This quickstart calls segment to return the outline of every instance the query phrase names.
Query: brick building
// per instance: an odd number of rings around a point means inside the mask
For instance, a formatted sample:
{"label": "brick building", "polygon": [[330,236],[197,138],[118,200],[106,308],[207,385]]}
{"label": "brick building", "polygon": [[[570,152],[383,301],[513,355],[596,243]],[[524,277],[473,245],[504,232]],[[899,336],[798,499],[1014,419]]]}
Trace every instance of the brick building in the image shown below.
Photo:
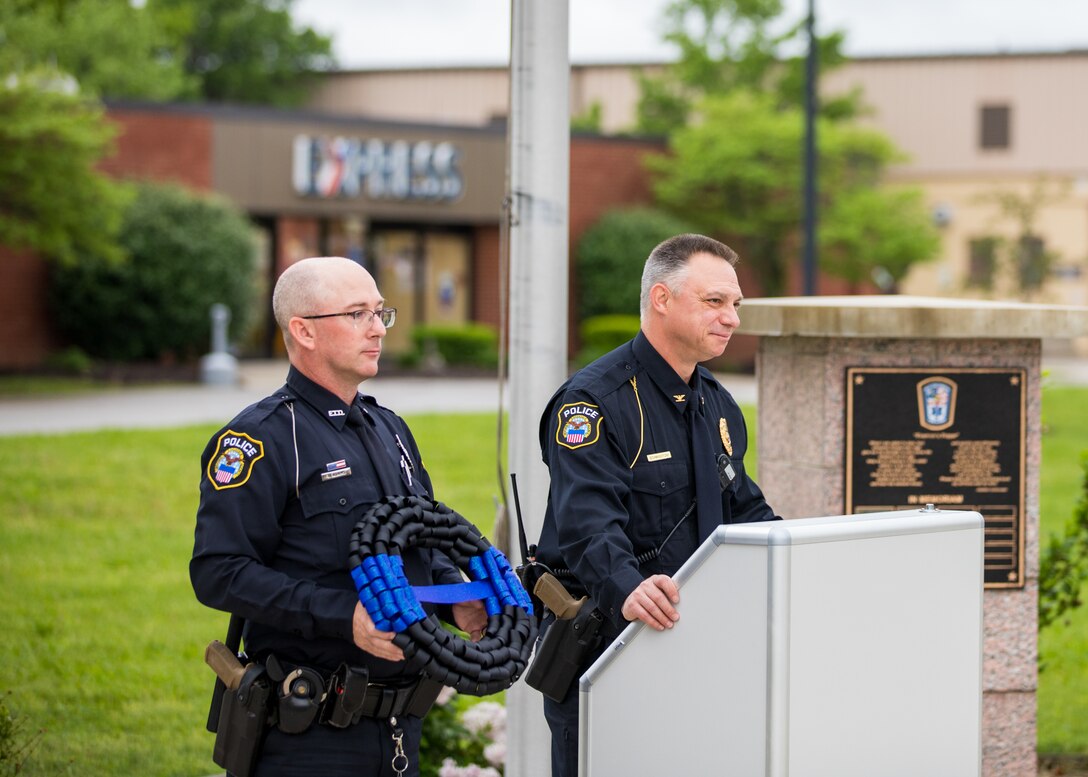
{"label": "brick building", "polygon": [[[115,103],[108,106],[108,116],[119,128],[115,155],[101,165],[107,173],[121,178],[169,181],[226,197],[249,215],[258,236],[259,300],[262,307],[255,329],[241,347],[252,356],[275,353],[281,346],[271,315],[270,291],[283,268],[305,256],[336,254],[358,258],[372,270],[385,296],[399,309],[398,326],[390,331],[386,345],[392,354],[408,347],[412,324],[474,322],[499,324],[499,245],[505,182],[506,140],[503,122],[472,126],[399,122],[325,113],[207,106]],[[657,140],[574,136],[571,143],[570,241],[572,251],[582,233],[609,208],[650,202],[649,183],[640,157],[664,149]],[[1,250],[8,276],[0,298],[17,315],[15,324],[0,335],[0,370],[34,367],[61,344],[51,329],[46,303],[48,267],[34,255]]]}

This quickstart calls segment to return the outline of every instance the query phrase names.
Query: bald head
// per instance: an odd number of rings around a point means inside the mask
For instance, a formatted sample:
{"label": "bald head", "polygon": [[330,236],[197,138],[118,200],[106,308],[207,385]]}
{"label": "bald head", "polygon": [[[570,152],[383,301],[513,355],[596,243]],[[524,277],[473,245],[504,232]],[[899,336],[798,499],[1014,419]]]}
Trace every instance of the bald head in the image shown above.
{"label": "bald head", "polygon": [[293,345],[289,327],[291,317],[312,315],[330,312],[324,309],[335,290],[341,286],[344,279],[361,273],[369,279],[370,275],[360,264],[343,257],[314,257],[301,260],[290,266],[279,277],[273,293],[273,310],[275,319],[283,334],[286,346],[290,352]]}

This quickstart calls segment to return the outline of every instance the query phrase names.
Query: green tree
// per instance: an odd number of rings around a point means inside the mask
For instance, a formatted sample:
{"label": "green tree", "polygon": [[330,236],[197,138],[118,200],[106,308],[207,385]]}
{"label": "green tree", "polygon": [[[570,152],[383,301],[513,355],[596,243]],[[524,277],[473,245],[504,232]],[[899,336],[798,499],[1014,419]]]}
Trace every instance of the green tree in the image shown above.
{"label": "green tree", "polygon": [[1039,176],[1032,181],[1029,190],[1025,192],[1012,189],[1001,189],[984,193],[976,198],[977,203],[993,205],[997,214],[993,221],[1006,225],[1011,222],[1015,233],[1015,238],[1004,240],[991,236],[1002,250],[1007,276],[1014,279],[1019,290],[1029,296],[1042,288],[1053,265],[1061,259],[1061,254],[1046,247],[1045,236],[1040,234],[1038,223],[1040,215],[1044,208],[1068,199],[1070,187],[1069,181],[1056,181],[1045,176]]}
{"label": "green tree", "polygon": [[95,170],[99,161],[110,152],[114,129],[105,119],[100,105],[54,88],[65,82],[57,74],[39,73],[0,83],[0,202],[0,245],[36,251],[49,260],[69,264],[81,257],[92,256],[104,262],[117,261],[124,255],[116,242],[130,190]]}
{"label": "green tree", "polygon": [[1082,605],[1081,590],[1088,577],[1088,450],[1082,454],[1082,491],[1073,515],[1062,535],[1051,535],[1041,554],[1040,564],[1038,613],[1040,630],[1059,622],[1069,613]]}
{"label": "green tree", "polygon": [[[733,239],[760,279],[762,294],[775,295],[785,292],[788,268],[796,251],[801,206],[803,117],[800,110],[779,107],[773,95],[736,90],[706,98],[697,106],[700,119],[670,136],[670,154],[647,157],[647,164],[655,175],[654,192],[659,203],[672,213],[683,214],[704,232]],[[857,280],[878,262],[899,278],[910,263],[932,256],[934,246],[929,231],[911,237],[909,233],[925,221],[924,209],[918,193],[880,194],[877,189],[883,169],[899,155],[884,135],[824,118],[819,123],[821,226],[828,234],[826,245],[835,255],[826,270]],[[859,234],[869,241],[896,240],[874,263],[876,245],[857,241]],[[866,249],[848,259],[845,254],[855,248]]]}
{"label": "green tree", "polygon": [[[678,49],[677,59],[659,76],[642,76],[637,129],[644,133],[667,135],[685,125],[703,96],[746,90],[772,94],[778,107],[803,105],[805,85],[805,63],[803,57],[785,55],[782,51],[791,46],[796,50],[804,37],[804,23],[798,22],[781,33],[774,30],[780,25],[783,8],[782,0],[674,0],[666,7],[664,39]],[[818,38],[817,50],[821,71],[844,63],[841,32]],[[849,94],[824,100],[820,110],[825,117],[844,118],[857,113],[857,94]]]}
{"label": "green tree", "polygon": [[126,214],[120,239],[129,256],[127,262],[109,263],[89,257],[72,266],[59,268],[53,275],[51,293],[54,320],[64,336],[91,356],[122,361],[147,360],[189,360],[206,351],[210,342],[210,306],[217,302],[232,309],[231,330],[236,333],[244,331],[253,305],[254,243],[247,218],[224,200],[190,193],[176,186],[144,184]]}
{"label": "green tree", "polygon": [[[724,236],[749,258],[765,295],[784,293],[789,269],[800,243],[805,80],[805,58],[784,53],[808,47],[803,21],[784,27],[782,0],[673,0],[667,8],[666,40],[678,47],[678,59],[659,79],[644,79],[639,111],[641,129],[669,134],[672,156],[649,158],[658,205],[693,220],[704,232]],[[890,141],[878,133],[851,125],[860,108],[860,92],[842,95],[822,97],[818,107],[820,248],[822,269],[857,283],[877,272],[882,283],[891,288],[914,262],[932,257],[939,246],[918,191],[881,192],[883,170],[900,156]],[[823,72],[844,62],[841,33],[817,39],[818,66]]]}
{"label": "green tree", "polygon": [[603,109],[600,101],[593,101],[583,114],[571,117],[571,130],[575,132],[590,133],[600,134],[601,130]]}
{"label": "green tree", "polygon": [[575,254],[577,308],[580,321],[595,316],[614,314],[638,315],[641,277],[643,264],[653,248],[665,239],[692,230],[688,222],[664,212],[646,208],[610,211],[604,215],[585,232],[578,243]]}
{"label": "green tree", "polygon": [[0,73],[26,73],[45,66],[58,69],[75,77],[82,93],[101,97],[169,100],[196,93],[196,81],[185,73],[180,64],[167,54],[169,42],[145,10],[134,6],[127,0],[57,0],[50,2],[24,0],[0,4]]}
{"label": "green tree", "polygon": [[894,291],[915,262],[936,256],[940,248],[940,237],[930,218],[919,190],[858,187],[837,197],[823,218],[824,224],[818,233],[821,268],[830,274],[844,279],[855,286],[867,280],[873,280],[886,291]]}
{"label": "green tree", "polygon": [[47,64],[73,76],[85,93],[107,98],[133,98],[165,101],[195,99],[290,106],[302,101],[314,72],[334,67],[330,40],[307,27],[297,28],[290,19],[291,0],[148,0],[145,6],[125,0],[12,0],[0,4],[0,72],[22,73]]}
{"label": "green tree", "polygon": [[197,80],[199,96],[207,100],[288,106],[297,104],[305,97],[314,73],[335,67],[330,40],[308,27],[296,28],[290,16],[291,0],[148,0],[147,10],[173,43],[173,55],[187,73]]}

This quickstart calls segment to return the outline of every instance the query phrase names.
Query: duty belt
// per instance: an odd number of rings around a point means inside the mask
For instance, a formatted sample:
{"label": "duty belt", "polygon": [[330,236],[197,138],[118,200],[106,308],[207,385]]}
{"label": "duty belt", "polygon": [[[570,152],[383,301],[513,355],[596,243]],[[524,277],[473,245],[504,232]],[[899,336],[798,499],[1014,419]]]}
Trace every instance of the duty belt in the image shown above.
{"label": "duty belt", "polygon": [[370,682],[366,667],[350,667],[344,663],[330,675],[310,667],[285,664],[272,655],[268,655],[265,668],[276,689],[275,725],[285,733],[302,733],[315,722],[337,728],[344,728],[358,723],[363,717],[382,718],[410,715],[421,718],[426,715],[442,688],[441,684],[423,675],[405,683]]}
{"label": "duty belt", "polygon": [[422,677],[405,687],[397,687],[376,683],[368,683],[359,714],[364,717],[385,718],[407,714],[422,718],[426,715],[436,699],[443,686],[427,677]]}

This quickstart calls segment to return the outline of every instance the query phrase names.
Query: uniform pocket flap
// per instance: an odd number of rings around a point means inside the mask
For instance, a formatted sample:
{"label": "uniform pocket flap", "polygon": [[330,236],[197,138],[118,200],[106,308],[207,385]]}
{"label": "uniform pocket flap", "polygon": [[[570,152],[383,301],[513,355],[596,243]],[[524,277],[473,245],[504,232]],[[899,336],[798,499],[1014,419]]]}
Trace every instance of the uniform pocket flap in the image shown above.
{"label": "uniform pocket flap", "polygon": [[689,487],[689,479],[688,468],[685,462],[670,461],[639,463],[632,471],[632,490],[648,494],[663,496]]}

